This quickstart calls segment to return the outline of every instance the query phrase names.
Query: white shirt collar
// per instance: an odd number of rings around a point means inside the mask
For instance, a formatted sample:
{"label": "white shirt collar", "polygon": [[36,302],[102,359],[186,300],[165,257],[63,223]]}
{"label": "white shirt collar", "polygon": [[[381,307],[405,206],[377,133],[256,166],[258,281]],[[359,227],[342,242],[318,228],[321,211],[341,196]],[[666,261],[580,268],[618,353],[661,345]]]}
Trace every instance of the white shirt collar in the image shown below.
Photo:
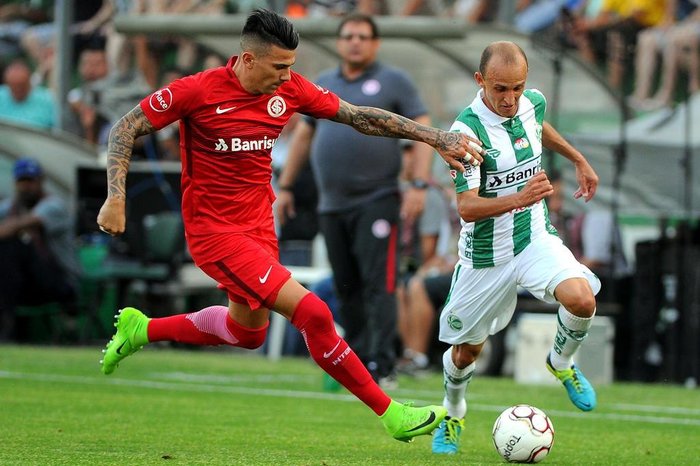
{"label": "white shirt collar", "polygon": [[[498,126],[512,118],[503,117],[495,113],[487,107],[483,100],[483,89],[479,89],[475,98],[470,106],[473,108],[474,112],[478,114],[482,119],[484,121],[491,126]],[[519,116],[522,109],[521,101],[519,102],[518,110],[515,116]]]}

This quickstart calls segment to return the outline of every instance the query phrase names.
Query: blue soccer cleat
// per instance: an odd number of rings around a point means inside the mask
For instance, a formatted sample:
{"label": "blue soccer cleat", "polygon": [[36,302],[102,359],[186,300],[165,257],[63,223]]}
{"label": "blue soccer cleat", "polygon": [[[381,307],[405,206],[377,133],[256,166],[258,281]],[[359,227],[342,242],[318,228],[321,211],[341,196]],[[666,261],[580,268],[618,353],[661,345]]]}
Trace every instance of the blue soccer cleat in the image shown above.
{"label": "blue soccer cleat", "polygon": [[573,404],[578,408],[584,411],[592,411],[596,406],[597,402],[595,390],[574,363],[569,369],[558,370],[553,367],[548,355],[546,363],[547,369],[560,380],[566,389],[569,397]]}
{"label": "blue soccer cleat", "polygon": [[432,452],[438,454],[455,454],[458,452],[460,440],[460,434],[464,427],[464,419],[446,417],[440,424],[433,436],[432,447]]}

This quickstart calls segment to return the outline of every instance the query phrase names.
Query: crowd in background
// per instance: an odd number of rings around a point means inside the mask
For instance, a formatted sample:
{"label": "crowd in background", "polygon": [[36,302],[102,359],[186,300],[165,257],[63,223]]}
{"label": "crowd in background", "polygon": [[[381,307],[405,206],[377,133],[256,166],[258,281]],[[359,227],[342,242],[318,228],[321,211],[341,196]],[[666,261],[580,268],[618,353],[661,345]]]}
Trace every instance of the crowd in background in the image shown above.
{"label": "crowd in background", "polygon": [[[559,44],[605,74],[611,87],[630,97],[628,101],[633,110],[646,111],[670,105],[700,89],[699,73],[700,11],[697,0],[515,0],[508,2],[501,0],[410,0],[402,1],[372,0],[247,0],[243,1],[211,0],[104,0],[100,2],[75,1],[70,30],[74,45],[73,87],[68,96],[70,118],[67,129],[93,143],[104,146],[110,125],[139,101],[142,96],[177,77],[225,63],[226,59],[185,37],[137,34],[127,36],[115,30],[112,19],[119,14],[205,14],[244,13],[255,7],[269,7],[292,17],[338,16],[354,11],[378,15],[430,15],[461,18],[468,24],[511,21],[514,29]],[[56,26],[53,1],[18,1],[5,2],[0,8],[0,70],[3,76],[0,91],[0,117],[42,128],[55,127],[55,65]],[[135,156],[178,160],[177,133],[172,129],[152,138],[153,144],[141,144]],[[503,17],[504,4],[512,5],[510,17]]]}
{"label": "crowd in background", "polygon": [[[239,1],[215,0],[106,0],[94,2],[76,0],[70,29],[74,44],[73,86],[67,97],[71,117],[67,130],[98,146],[105,147],[110,127],[147,94],[181,76],[225,64],[227,59],[187,38],[171,36],[125,35],[114,29],[114,17],[120,14],[207,14],[244,13],[258,7],[272,8],[291,17],[339,16],[355,11],[377,15],[430,15],[464,19],[466,24],[502,22],[503,0],[411,0],[390,2],[386,0],[243,0]],[[700,9],[696,0],[518,0],[512,2],[512,27],[520,32],[554,39],[556,43],[606,75],[610,86],[627,95],[632,108],[644,111],[669,105],[700,89],[698,50],[700,39]],[[0,8],[0,119],[47,129],[55,127],[55,41],[54,1],[5,1]],[[427,367],[429,346],[433,339],[431,323],[435,321],[439,303],[453,266],[458,223],[455,218],[454,189],[431,180],[434,202],[443,206],[428,213],[444,212],[441,219],[416,224],[401,235],[403,276],[399,290],[399,331],[405,350],[401,368],[409,372]],[[174,125],[137,141],[134,159],[179,160],[178,130]],[[280,138],[275,151],[274,165],[283,160],[284,138]],[[284,253],[286,240],[307,240],[314,235],[304,232],[303,239],[288,234],[279,245]],[[315,208],[308,205],[307,214],[313,217]],[[316,225],[308,217],[303,226]],[[316,203],[316,196],[310,195],[307,202]],[[408,143],[403,149],[408,153],[412,147]],[[430,281],[443,276],[442,283]]]}

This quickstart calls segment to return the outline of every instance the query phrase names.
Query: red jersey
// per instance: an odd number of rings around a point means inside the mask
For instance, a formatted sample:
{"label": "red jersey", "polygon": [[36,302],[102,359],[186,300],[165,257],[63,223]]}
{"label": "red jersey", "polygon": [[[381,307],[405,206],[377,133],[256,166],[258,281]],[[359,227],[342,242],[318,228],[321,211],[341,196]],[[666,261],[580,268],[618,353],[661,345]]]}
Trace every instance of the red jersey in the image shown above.
{"label": "red jersey", "polygon": [[271,188],[271,150],[283,128],[294,113],[298,112],[319,118],[329,118],[336,115],[339,107],[339,98],[334,94],[312,83],[302,76],[292,71],[290,80],[281,85],[273,94],[252,95],[245,91],[232,69],[237,57],[233,56],[227,65],[179,79],[142,100],[140,106],[155,129],[160,129],[180,119],[180,143],[182,167],[181,187],[182,191],[182,215],[188,236],[248,231],[270,220],[274,195]]}

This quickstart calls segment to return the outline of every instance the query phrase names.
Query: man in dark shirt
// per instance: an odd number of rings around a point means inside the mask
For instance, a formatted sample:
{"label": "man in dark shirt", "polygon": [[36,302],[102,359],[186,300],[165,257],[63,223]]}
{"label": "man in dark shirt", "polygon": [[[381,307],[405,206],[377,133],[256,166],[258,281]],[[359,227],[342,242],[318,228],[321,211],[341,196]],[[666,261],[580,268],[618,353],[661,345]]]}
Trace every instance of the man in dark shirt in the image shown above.
{"label": "man in dark shirt", "polygon": [[15,308],[20,305],[36,305],[52,302],[72,303],[76,297],[80,269],[73,245],[72,223],[67,206],[60,197],[46,193],[43,185],[44,175],[41,165],[33,158],[21,158],[14,165],[15,192],[13,196],[0,202],[0,262],[4,265],[0,270],[0,340],[13,340],[21,337],[15,329]]}
{"label": "man in dark shirt", "polygon": [[[294,197],[290,189],[309,155],[319,191],[320,228],[325,240],[339,298],[342,323],[348,340],[380,385],[388,389],[396,386],[395,366],[396,320],[396,295],[398,229],[400,217],[412,223],[423,209],[432,156],[430,146],[419,144],[411,185],[402,198],[399,191],[398,177],[401,166],[401,151],[397,139],[367,137],[346,126],[329,121],[306,118],[297,126],[290,147],[287,162],[279,179],[279,191],[276,209],[280,223],[294,216]],[[317,80],[318,85],[357,105],[383,108],[412,119],[422,124],[430,125],[430,119],[415,86],[405,72],[375,61],[380,42],[377,26],[370,16],[355,14],[344,18],[338,27],[337,48],[342,60],[339,67],[322,73]]]}

